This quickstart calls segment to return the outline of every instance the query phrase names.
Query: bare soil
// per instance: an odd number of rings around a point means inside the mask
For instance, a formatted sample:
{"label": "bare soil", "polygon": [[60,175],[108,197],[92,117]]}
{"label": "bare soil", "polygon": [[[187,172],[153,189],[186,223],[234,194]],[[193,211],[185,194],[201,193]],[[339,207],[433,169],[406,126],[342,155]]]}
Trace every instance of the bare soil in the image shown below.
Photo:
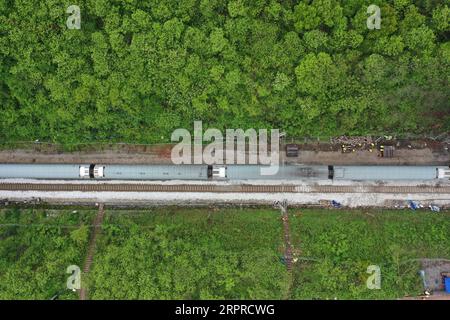
{"label": "bare soil", "polygon": [[[299,143],[299,157],[286,157],[283,144],[281,148],[281,162],[292,164],[341,165],[363,164],[372,165],[392,164],[401,165],[450,165],[450,144],[446,142],[441,142],[430,140],[396,140],[383,143],[385,145],[393,145],[395,149],[393,158],[381,158],[376,146],[371,150],[365,145],[353,145],[347,153],[342,152],[341,143],[308,142]],[[101,147],[89,146],[80,151],[64,152],[52,145],[46,145],[36,144],[26,148],[0,151],[0,163],[83,163],[126,164],[171,164],[171,151],[174,144],[148,145],[136,145],[120,144],[102,145]]]}

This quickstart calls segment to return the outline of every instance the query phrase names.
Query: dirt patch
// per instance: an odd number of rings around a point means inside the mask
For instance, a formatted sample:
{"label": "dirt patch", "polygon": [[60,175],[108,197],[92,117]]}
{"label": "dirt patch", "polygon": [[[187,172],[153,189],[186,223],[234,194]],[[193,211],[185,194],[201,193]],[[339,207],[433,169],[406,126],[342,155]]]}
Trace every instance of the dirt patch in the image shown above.
{"label": "dirt patch", "polygon": [[[307,140],[299,141],[299,157],[285,157],[285,144],[280,145],[280,162],[288,164],[351,165],[365,164],[370,165],[450,165],[450,140],[422,139],[415,140],[407,139],[374,139],[370,137],[340,137],[327,142]],[[174,144],[145,145],[115,144],[87,145],[77,147],[77,151],[63,151],[60,146],[42,143],[32,143],[21,149],[7,150],[0,151],[0,163],[70,163],[125,164],[171,164],[171,152]],[[393,158],[381,158],[378,149],[382,145],[395,147]]]}

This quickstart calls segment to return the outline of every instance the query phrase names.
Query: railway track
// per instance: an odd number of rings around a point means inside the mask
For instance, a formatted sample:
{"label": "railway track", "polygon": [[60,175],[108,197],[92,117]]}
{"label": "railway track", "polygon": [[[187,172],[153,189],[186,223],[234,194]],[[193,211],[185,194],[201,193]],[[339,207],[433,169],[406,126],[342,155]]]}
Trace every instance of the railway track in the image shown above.
{"label": "railway track", "polygon": [[72,191],[95,192],[180,192],[236,192],[259,193],[290,192],[295,192],[295,186],[291,185],[282,186],[280,185],[239,185],[231,186],[209,185],[161,185],[139,184],[53,184],[11,183],[0,183],[0,190],[31,191]]}
{"label": "railway track", "polygon": [[195,185],[183,184],[185,185],[167,185],[145,184],[134,183],[120,184],[84,184],[80,183],[76,184],[26,183],[0,183],[0,190],[15,191],[57,191],[106,192],[194,192],[233,193],[393,193],[406,194],[421,193],[444,194],[450,194],[450,186],[347,186],[327,185],[307,186],[285,185]]}
{"label": "railway track", "polygon": [[296,192],[305,193],[309,192],[324,193],[397,193],[402,194],[417,193],[450,194],[450,186],[439,186],[441,187],[433,186],[345,186],[325,185],[320,186],[312,186],[314,187],[298,186],[296,188]]}

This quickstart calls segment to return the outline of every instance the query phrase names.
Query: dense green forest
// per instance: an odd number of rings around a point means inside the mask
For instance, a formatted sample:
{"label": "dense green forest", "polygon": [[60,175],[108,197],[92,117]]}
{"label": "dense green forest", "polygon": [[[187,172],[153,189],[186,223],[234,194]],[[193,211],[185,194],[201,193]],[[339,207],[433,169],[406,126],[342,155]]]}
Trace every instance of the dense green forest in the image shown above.
{"label": "dense green forest", "polygon": [[[354,210],[290,209],[290,232],[294,255],[299,260],[293,264],[293,272],[289,274],[282,259],[284,252],[284,239],[279,210],[257,208],[253,209],[175,208],[168,207],[142,210],[108,210],[99,235],[93,266],[89,274],[82,274],[82,282],[88,289],[90,299],[343,299],[391,299],[422,293],[423,289],[418,272],[421,267],[416,258],[450,258],[450,212],[433,213],[429,211]],[[70,210],[36,209],[2,209],[0,213],[0,299],[48,299],[59,292],[59,299],[77,299],[77,295],[66,288],[67,266],[74,264],[82,266],[86,254],[90,228],[94,215],[92,211],[80,210],[75,214]],[[381,290],[369,290],[366,286],[368,265],[378,265],[381,270]]]}
{"label": "dense green forest", "polygon": [[[313,135],[361,134],[378,132],[417,133],[450,129],[449,83],[450,65],[449,21],[450,17],[449,0],[210,0],[2,0],[0,4],[0,139],[6,141],[41,139],[47,141],[70,143],[104,140],[148,143],[168,141],[174,128],[192,128],[193,120],[203,120],[208,127],[227,128],[279,128],[292,136]],[[369,30],[366,23],[369,16],[367,9],[371,3],[381,8],[381,29]],[[66,22],[71,14],[65,12],[70,5],[79,5],[81,15],[81,29],[68,29]]]}

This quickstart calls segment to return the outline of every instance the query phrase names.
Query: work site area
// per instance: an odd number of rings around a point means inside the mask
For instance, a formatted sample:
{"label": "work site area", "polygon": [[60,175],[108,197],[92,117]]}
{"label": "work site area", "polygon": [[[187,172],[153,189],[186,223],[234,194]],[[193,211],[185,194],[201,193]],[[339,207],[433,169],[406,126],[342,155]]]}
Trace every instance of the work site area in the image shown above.
{"label": "work site area", "polygon": [[[410,139],[391,136],[338,137],[326,139],[310,138],[294,139],[281,135],[277,173],[268,175],[260,174],[265,166],[256,164],[176,165],[172,163],[173,144],[154,145],[107,144],[64,146],[44,143],[37,141],[13,146],[17,149],[0,151],[0,197],[4,203],[20,201],[54,203],[89,203],[102,202],[140,204],[168,204],[181,205],[185,202],[202,205],[219,204],[269,204],[283,196],[288,199],[291,205],[329,207],[338,204],[345,207],[382,207],[389,208],[424,207],[436,210],[450,206],[450,134],[443,133],[438,135]],[[259,151],[246,144],[243,157],[248,162],[253,153]],[[242,149],[233,150],[237,158]]]}
{"label": "work site area", "polygon": [[[389,164],[412,165],[448,165],[450,157],[450,133],[442,133],[441,134],[411,138],[396,138],[392,136],[376,136],[350,137],[344,136],[333,138],[282,138],[280,142],[280,163],[303,164],[331,164],[378,165]],[[172,164],[171,153],[174,144],[152,144],[102,143],[63,145],[35,141],[33,142],[17,142],[5,145],[0,150],[0,163],[98,163],[121,164]]]}
{"label": "work site area", "polygon": [[[211,298],[278,299],[363,299],[450,300],[449,210],[450,206],[450,142],[448,134],[424,139],[397,139],[393,137],[340,137],[327,140],[281,138],[279,162],[276,173],[263,176],[262,171],[271,166],[258,164],[172,164],[172,145],[136,145],[122,144],[80,145],[70,150],[58,145],[35,142],[23,144],[22,148],[0,151],[0,234],[9,230],[23,230],[18,234],[5,236],[22,241],[37,228],[46,232],[55,232],[72,254],[63,256],[54,263],[62,267],[70,264],[81,273],[81,282],[65,290],[65,277],[45,267],[48,257],[41,253],[42,265],[38,272],[41,282],[34,282],[32,274],[20,278],[19,283],[29,279],[33,292],[21,293],[5,277],[28,261],[24,258],[6,273],[0,287],[0,298],[18,297],[40,299],[141,299],[178,298],[201,299],[206,295]],[[183,286],[165,292],[162,284],[146,282],[147,277],[160,277],[156,270],[171,265],[170,258],[156,258],[169,253],[175,255],[175,265],[185,271],[170,270],[172,282],[183,278]],[[143,239],[150,239],[149,247],[166,241],[168,248],[137,260],[131,258],[149,250]],[[220,282],[232,280],[238,283],[250,282],[258,291],[241,291],[237,285],[224,290]],[[140,276],[118,273],[129,263],[143,271]],[[104,281],[106,275],[124,283],[139,283],[119,291],[113,282]],[[369,281],[367,271],[379,269],[383,280],[381,284]],[[26,250],[38,250],[36,245],[48,239],[41,233]],[[230,274],[209,272],[224,263],[228,264]],[[47,252],[58,252],[58,245],[52,242],[42,245]],[[116,269],[109,263],[112,259],[121,261]],[[251,155],[247,144],[245,151],[246,160]],[[200,269],[206,276],[197,277]],[[270,275],[270,282],[262,274]]]}

